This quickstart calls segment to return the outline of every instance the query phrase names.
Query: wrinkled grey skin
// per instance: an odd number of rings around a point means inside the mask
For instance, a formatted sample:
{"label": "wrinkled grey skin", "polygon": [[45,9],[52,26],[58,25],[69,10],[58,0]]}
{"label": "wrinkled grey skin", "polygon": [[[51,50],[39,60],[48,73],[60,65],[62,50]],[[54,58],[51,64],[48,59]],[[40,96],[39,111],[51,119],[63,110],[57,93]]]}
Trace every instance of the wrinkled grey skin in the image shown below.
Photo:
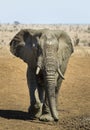
{"label": "wrinkled grey skin", "polygon": [[62,81],[64,78],[64,74],[66,70],[67,64],[71,55],[73,51],[73,48],[70,37],[64,32],[59,30],[47,30],[49,29],[41,30],[36,30],[24,29],[26,30],[22,30],[17,34],[15,36],[10,43],[10,50],[12,53],[14,55],[20,58],[28,64],[27,73],[27,81],[30,94],[30,103],[29,112],[30,116],[39,118],[40,120],[45,121],[58,121],[59,117],[58,118],[57,104],[57,100],[59,91]]}

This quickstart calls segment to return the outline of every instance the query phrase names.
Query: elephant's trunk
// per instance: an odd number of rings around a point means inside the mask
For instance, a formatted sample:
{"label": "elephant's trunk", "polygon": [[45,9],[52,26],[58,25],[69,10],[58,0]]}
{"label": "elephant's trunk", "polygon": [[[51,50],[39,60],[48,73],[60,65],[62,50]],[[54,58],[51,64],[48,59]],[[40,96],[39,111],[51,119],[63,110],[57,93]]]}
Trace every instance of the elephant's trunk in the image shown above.
{"label": "elephant's trunk", "polygon": [[55,63],[56,65],[56,61],[55,57],[53,57],[52,53],[48,53],[48,57],[46,57],[45,62],[45,75],[46,89],[47,96],[49,104],[50,109],[52,116],[56,122],[57,120],[58,122],[58,115],[56,105],[56,101],[55,88],[57,84],[57,83],[56,79],[57,81],[56,76],[56,68]]}
{"label": "elephant's trunk", "polygon": [[56,99],[55,94],[55,89],[56,83],[55,74],[53,73],[47,73],[46,78],[46,90],[48,98],[49,105],[52,117],[53,117],[55,121],[58,121],[58,115],[56,105],[56,101],[55,97]]}

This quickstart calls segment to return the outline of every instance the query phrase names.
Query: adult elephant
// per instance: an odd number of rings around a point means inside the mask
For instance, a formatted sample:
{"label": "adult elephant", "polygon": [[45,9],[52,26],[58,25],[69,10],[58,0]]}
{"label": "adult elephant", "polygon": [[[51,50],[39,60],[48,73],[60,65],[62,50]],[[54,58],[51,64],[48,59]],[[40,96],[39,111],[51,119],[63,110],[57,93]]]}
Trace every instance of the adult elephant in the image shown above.
{"label": "adult elephant", "polygon": [[28,64],[27,75],[27,81],[29,89],[30,95],[30,103],[29,112],[30,116],[39,118],[40,120],[45,121],[58,121],[59,117],[58,118],[57,103],[57,96],[58,98],[59,89],[64,78],[64,74],[70,57],[73,51],[73,48],[70,37],[68,36],[66,32],[58,30],[52,30],[46,29],[38,30],[24,29],[17,33],[10,43],[10,50],[15,56],[19,57]]}

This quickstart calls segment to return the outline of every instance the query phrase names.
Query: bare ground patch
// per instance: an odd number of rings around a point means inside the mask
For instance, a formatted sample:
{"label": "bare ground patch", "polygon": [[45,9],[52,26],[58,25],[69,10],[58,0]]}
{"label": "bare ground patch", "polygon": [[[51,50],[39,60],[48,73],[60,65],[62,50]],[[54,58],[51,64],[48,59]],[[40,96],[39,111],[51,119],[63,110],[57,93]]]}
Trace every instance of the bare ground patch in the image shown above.
{"label": "bare ground patch", "polygon": [[27,112],[27,111],[29,104],[29,96],[27,84],[26,79],[26,71],[27,65],[19,59],[11,55],[9,55],[8,51],[6,52],[0,51],[0,130],[28,130],[43,130],[45,129],[49,130],[53,129],[58,130],[90,130],[90,55],[84,55],[78,56],[76,52],[75,50],[75,52],[70,59],[67,70],[65,74],[65,80],[63,81],[60,93],[58,100],[58,104],[59,118],[60,118],[59,122],[55,123],[55,122],[48,123],[48,122],[44,123],[37,120],[32,120],[29,116]]}

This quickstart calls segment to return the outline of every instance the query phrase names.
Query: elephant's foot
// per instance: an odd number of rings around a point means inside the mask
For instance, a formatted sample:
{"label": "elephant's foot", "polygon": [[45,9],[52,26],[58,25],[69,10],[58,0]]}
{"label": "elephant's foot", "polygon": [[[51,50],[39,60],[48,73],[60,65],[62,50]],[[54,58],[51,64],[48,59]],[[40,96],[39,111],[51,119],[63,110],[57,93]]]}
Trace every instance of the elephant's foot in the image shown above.
{"label": "elephant's foot", "polygon": [[28,110],[29,114],[31,117],[32,118],[39,118],[42,114],[42,104],[34,104],[36,105],[31,105]]}
{"label": "elephant's foot", "polygon": [[41,121],[49,122],[54,121],[53,116],[52,118],[51,114],[44,114],[38,119]]}
{"label": "elephant's foot", "polygon": [[49,122],[50,121],[54,121],[53,117],[52,116],[49,108],[47,104],[43,104],[43,109],[41,110],[43,110],[42,114],[39,119],[41,121]]}

